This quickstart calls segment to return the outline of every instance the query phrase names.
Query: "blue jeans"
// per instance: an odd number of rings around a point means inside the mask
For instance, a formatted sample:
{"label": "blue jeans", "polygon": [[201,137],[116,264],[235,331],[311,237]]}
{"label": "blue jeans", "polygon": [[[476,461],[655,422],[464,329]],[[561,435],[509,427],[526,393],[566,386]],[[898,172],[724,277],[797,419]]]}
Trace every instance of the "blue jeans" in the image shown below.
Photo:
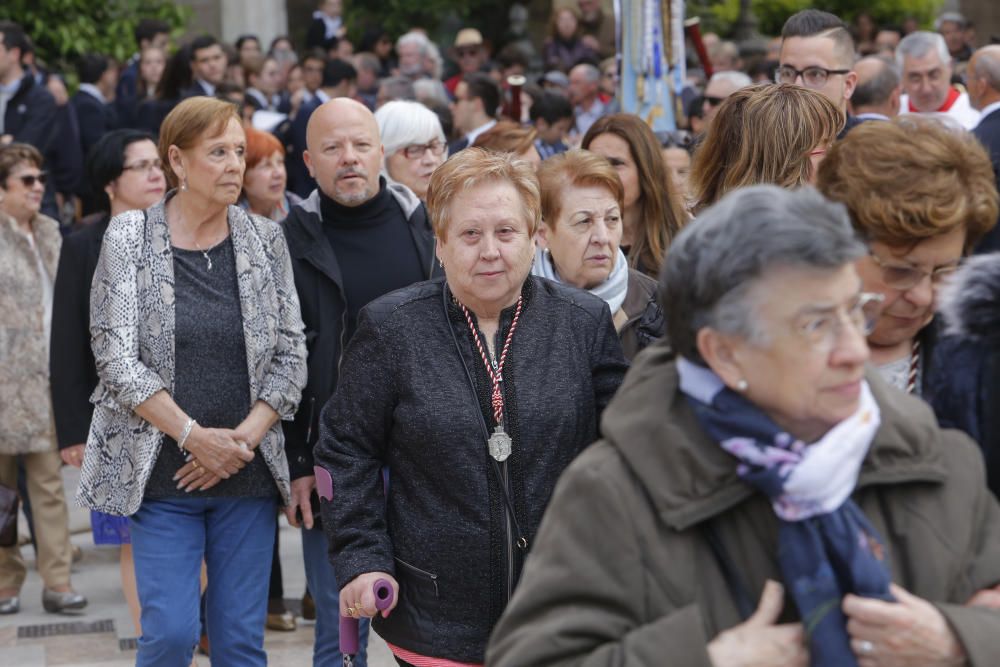
{"label": "blue jeans", "polygon": [[[316,610],[315,640],[314,644],[313,667],[341,667],[343,659],[339,649],[339,587],[329,560],[327,536],[321,528],[307,529],[303,527],[301,531],[302,535],[303,554],[308,588],[315,602]],[[366,651],[370,621],[363,619],[359,625],[359,652],[354,661],[355,667],[366,667]]]}
{"label": "blue jeans", "polygon": [[203,557],[207,566],[206,625],[212,653],[212,664],[221,667],[265,667],[267,660],[263,647],[269,576],[271,565],[277,499],[271,498],[178,498],[146,500],[131,518],[130,525],[141,614],[142,636],[138,639],[137,667],[174,667],[190,664],[199,636],[200,569]]}

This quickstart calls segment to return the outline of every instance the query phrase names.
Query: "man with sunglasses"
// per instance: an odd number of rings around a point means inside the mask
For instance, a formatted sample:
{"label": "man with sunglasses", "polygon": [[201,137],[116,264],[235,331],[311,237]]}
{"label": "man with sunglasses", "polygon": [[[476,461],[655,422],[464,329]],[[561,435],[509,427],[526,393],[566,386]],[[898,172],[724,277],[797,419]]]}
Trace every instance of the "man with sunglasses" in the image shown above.
{"label": "man with sunglasses", "polygon": [[778,66],[775,72],[775,82],[780,83],[796,84],[819,92],[832,101],[845,116],[845,125],[840,134],[841,139],[858,121],[846,111],[857,82],[857,75],[853,68],[855,60],[855,46],[853,37],[842,20],[832,14],[814,9],[806,9],[795,14],[787,20],[782,29],[782,40]]}
{"label": "man with sunglasses", "polygon": [[750,77],[742,72],[736,71],[722,71],[714,74],[709,81],[702,96],[703,104],[703,112],[702,119],[706,127],[714,117],[719,107],[725,100],[736,91],[752,84]]}
{"label": "man with sunglasses", "polygon": [[451,54],[452,59],[457,63],[459,70],[456,74],[445,81],[445,86],[449,94],[454,98],[457,86],[465,74],[480,72],[489,55],[481,33],[474,28],[464,28],[457,33]]}

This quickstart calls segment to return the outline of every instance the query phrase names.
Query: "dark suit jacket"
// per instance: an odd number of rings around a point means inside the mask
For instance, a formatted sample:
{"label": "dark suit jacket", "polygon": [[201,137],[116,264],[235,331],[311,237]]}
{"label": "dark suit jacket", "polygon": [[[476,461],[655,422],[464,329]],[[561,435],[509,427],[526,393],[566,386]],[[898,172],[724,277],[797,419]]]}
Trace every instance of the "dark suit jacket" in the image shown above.
{"label": "dark suit jacket", "polygon": [[87,156],[92,146],[106,133],[118,127],[117,113],[112,105],[103,102],[85,91],[79,91],[69,100],[76,112],[80,133],[80,143],[83,156]]}
{"label": "dark suit jacket", "polygon": [[63,240],[55,282],[50,345],[50,374],[55,422],[59,449],[86,442],[93,409],[89,399],[98,382],[94,357],[91,350],[89,325],[90,313],[90,290],[101,248],[102,241],[110,219],[106,215],[99,222],[71,234]]}
{"label": "dark suit jacket", "polygon": [[[997,181],[997,186],[1000,190],[1000,110],[995,110],[987,116],[981,119],[979,125],[973,129],[973,133],[986,148],[989,153]],[[998,227],[994,227],[980,242],[975,249],[976,254],[1000,250],[1000,220],[998,220]]]}
{"label": "dark suit jacket", "polygon": [[288,189],[303,198],[307,198],[316,187],[316,182],[309,174],[308,170],[304,163],[303,153],[306,149],[307,127],[309,116],[323,103],[314,95],[309,101],[303,103],[287,131],[286,138],[286,169],[288,181]]}
{"label": "dark suit jacket", "polygon": [[448,146],[448,156],[454,155],[454,154],[463,150],[469,146],[469,142],[467,136],[463,136],[451,142]]}

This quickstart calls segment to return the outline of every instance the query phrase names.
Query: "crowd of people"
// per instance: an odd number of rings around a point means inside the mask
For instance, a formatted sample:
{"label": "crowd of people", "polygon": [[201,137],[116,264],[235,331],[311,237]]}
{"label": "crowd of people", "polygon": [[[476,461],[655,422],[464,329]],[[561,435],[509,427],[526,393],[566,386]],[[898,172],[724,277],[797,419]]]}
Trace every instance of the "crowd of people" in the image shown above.
{"label": "crowd of people", "polygon": [[[220,665],[265,665],[264,630],[295,631],[297,620],[285,607],[278,534],[280,515],[300,532],[315,665],[340,664],[340,619],[360,620],[359,666],[374,629],[403,666],[626,664],[743,665],[994,666],[1000,658],[1000,336],[1000,198],[1000,44],[974,48],[975,33],[960,14],[942,14],[933,31],[878,25],[864,12],[851,24],[818,9],[793,14],[765,53],[705,35],[709,60],[690,70],[676,131],[661,133],[621,108],[614,19],[594,0],[556,6],[545,44],[531,44],[519,10],[497,50],[474,26],[460,29],[446,54],[418,27],[402,35],[345,25],[340,0],[319,2],[302,50],[280,36],[267,49],[251,34],[228,44],[206,34],[174,48],[168,24],[144,18],[135,30],[136,54],[125,64],[95,53],[81,58],[76,92],[36,58],[30,37],[16,22],[0,22],[0,485],[20,490],[48,612],[79,611],[88,599],[70,583],[71,549],[61,465],[81,467],[77,500],[90,510],[94,543],[120,545],[121,587],[136,626],[138,666],[190,665],[199,649]],[[0,547],[0,614],[18,613],[26,568],[17,543]]]}

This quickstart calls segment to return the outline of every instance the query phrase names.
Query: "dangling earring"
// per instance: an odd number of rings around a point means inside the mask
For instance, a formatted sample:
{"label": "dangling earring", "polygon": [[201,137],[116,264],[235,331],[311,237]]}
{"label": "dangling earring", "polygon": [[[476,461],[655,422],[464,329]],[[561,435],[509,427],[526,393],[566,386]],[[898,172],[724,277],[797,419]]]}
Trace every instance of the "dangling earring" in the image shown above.
{"label": "dangling earring", "polygon": [[180,186],[181,191],[187,191],[188,189],[188,183],[186,177],[182,180],[181,187]]}
{"label": "dangling earring", "polygon": [[744,379],[740,379],[736,385],[736,389],[740,392],[745,393],[748,389],[748,382]]}

